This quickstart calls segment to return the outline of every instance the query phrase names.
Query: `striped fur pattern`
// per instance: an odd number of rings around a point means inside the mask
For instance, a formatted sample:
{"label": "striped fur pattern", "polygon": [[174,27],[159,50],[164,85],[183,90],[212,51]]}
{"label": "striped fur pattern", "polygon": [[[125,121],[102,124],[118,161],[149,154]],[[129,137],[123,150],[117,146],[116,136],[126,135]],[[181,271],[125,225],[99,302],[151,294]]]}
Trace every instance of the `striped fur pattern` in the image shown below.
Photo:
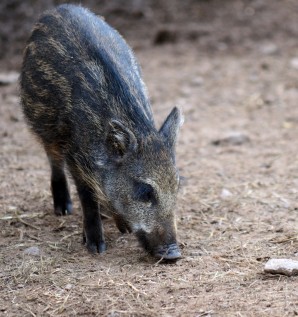
{"label": "striped fur pattern", "polygon": [[113,29],[102,19],[81,6],[63,5],[43,14],[36,24],[29,39],[25,50],[20,83],[23,112],[30,128],[42,143],[48,156],[52,171],[51,182],[55,214],[60,215],[71,213],[72,207],[64,170],[66,165],[76,183],[84,214],[84,241],[91,252],[102,252],[106,249],[100,213],[108,213],[112,215],[120,231],[135,232],[145,249],[157,257],[174,258],[181,256],[176,241],[176,225],[174,211],[179,179],[175,163],[175,144],[181,120],[180,110],[174,108],[165,121],[160,130],[156,129],[145,85],[142,79],[140,68],[132,51],[118,32]]}

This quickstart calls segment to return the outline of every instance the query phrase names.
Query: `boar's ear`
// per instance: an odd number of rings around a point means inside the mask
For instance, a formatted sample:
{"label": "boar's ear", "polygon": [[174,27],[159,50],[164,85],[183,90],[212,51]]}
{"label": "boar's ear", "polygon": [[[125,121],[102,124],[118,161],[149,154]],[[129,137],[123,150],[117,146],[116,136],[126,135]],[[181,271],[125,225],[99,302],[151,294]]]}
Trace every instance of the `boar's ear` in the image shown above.
{"label": "boar's ear", "polygon": [[113,159],[117,161],[121,161],[126,155],[135,151],[137,147],[137,140],[135,136],[131,130],[124,125],[124,124],[117,120],[111,120],[109,123],[109,128],[106,140],[106,146],[109,152]]}
{"label": "boar's ear", "polygon": [[160,135],[164,136],[165,142],[170,149],[174,151],[179,129],[180,127],[183,123],[183,115],[182,115],[180,110],[176,107],[175,106],[164,122],[159,131]]}

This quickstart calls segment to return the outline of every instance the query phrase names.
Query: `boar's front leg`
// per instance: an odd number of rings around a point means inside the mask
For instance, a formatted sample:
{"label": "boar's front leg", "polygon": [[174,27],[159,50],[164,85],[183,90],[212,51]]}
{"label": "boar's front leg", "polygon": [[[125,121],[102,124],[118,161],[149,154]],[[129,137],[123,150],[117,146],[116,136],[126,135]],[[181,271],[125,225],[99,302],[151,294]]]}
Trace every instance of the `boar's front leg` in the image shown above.
{"label": "boar's front leg", "polygon": [[49,152],[47,152],[51,167],[51,187],[54,205],[54,210],[55,214],[59,216],[63,215],[72,214],[72,203],[70,197],[67,181],[64,170],[64,160],[61,158],[56,158]]}
{"label": "boar's front leg", "polygon": [[88,250],[93,253],[101,253],[106,250],[106,246],[104,238],[103,228],[101,218],[99,211],[99,205],[95,198],[93,190],[87,185],[76,182],[77,188],[81,203],[84,215],[84,223],[83,240],[86,245]]}

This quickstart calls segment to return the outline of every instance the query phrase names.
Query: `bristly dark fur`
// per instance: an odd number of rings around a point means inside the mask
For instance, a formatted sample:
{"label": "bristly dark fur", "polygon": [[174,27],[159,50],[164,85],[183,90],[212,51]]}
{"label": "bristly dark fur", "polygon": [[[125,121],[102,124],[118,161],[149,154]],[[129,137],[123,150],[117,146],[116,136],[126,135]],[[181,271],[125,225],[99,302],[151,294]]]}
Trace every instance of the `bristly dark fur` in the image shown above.
{"label": "bristly dark fur", "polygon": [[[23,110],[29,126],[42,142],[48,156],[52,170],[51,181],[55,213],[61,215],[71,213],[72,207],[63,165],[67,165],[76,183],[84,214],[84,234],[88,250],[101,252],[106,249],[99,211],[112,213],[120,232],[128,231],[152,233],[171,231],[172,241],[161,241],[161,244],[176,243],[175,219],[173,209],[177,192],[178,179],[175,164],[175,145],[181,118],[180,112],[175,107],[159,131],[155,127],[150,104],[140,70],[133,53],[119,33],[98,17],[83,7],[71,5],[62,5],[41,16],[34,28],[25,50],[20,83]],[[137,182],[141,188],[146,189],[145,193],[134,187]],[[161,224],[167,223],[167,227]]]}

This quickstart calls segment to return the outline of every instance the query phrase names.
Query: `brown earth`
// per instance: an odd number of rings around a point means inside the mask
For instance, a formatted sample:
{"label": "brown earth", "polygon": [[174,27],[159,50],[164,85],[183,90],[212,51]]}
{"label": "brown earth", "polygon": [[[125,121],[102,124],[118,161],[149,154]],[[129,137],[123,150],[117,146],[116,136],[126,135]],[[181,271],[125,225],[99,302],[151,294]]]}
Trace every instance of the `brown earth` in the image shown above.
{"label": "brown earth", "polygon": [[[104,224],[109,251],[104,254],[94,256],[89,254],[81,244],[82,216],[77,196],[72,185],[75,210],[72,216],[56,218],[53,213],[49,182],[49,169],[44,152],[27,130],[20,110],[17,83],[0,86],[0,316],[244,316],[298,316],[298,278],[266,274],[262,271],[268,258],[290,258],[298,260],[298,149],[298,4],[296,0],[210,1],[163,1],[127,1],[124,10],[123,1],[102,1],[102,7],[94,1],[82,1],[103,15],[127,37],[129,43],[135,48],[150,93],[156,120],[160,124],[172,107],[177,104],[184,110],[185,120],[177,150],[177,163],[184,180],[177,203],[178,232],[183,258],[175,264],[160,264],[145,254],[133,235],[121,235],[109,219]],[[3,49],[0,64],[4,75],[11,69],[19,70],[21,52],[34,12],[51,6],[58,1],[28,2],[12,1],[6,8],[10,13],[1,32]],[[33,246],[39,248],[41,256],[25,255],[24,250]]]}

